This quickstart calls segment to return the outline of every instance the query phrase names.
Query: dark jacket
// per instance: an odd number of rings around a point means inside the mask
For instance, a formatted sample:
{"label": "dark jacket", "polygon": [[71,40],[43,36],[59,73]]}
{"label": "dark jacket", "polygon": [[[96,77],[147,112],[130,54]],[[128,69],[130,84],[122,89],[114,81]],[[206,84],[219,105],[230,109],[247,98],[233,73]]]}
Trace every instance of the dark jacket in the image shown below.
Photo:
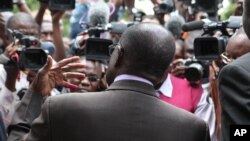
{"label": "dark jacket", "polygon": [[242,56],[228,65],[223,68],[220,73],[219,78],[219,88],[220,98],[222,109],[222,118],[221,123],[222,125],[221,130],[222,136],[221,134],[222,140],[223,141],[229,141],[230,135],[230,125],[236,124],[241,125],[249,125],[250,123],[250,104],[249,106],[250,100],[250,61],[249,63],[250,57],[250,53],[249,53]]}
{"label": "dark jacket", "polygon": [[[48,98],[43,105],[41,114],[32,124],[31,130],[26,137],[26,140],[31,141],[113,141],[185,141],[209,141],[210,139],[208,128],[204,121],[197,118],[193,115],[183,110],[174,107],[158,99],[156,95],[156,92],[152,86],[143,82],[126,80],[114,82],[105,92],[91,93],[67,94]],[[19,113],[25,111],[17,111],[10,129],[10,136],[8,140],[11,141],[21,137],[20,134],[26,126],[26,121],[22,120],[23,117],[18,116]],[[18,124],[23,122],[23,125]]]}

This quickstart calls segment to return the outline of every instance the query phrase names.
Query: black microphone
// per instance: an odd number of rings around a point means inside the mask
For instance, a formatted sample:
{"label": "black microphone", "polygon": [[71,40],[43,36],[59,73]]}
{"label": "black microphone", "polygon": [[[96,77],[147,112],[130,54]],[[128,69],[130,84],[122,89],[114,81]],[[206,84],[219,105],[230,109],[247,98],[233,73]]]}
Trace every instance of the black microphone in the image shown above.
{"label": "black microphone", "polygon": [[184,24],[183,23],[182,30],[186,32],[196,30],[202,29],[205,23],[204,21],[191,21],[193,22],[189,22]]}

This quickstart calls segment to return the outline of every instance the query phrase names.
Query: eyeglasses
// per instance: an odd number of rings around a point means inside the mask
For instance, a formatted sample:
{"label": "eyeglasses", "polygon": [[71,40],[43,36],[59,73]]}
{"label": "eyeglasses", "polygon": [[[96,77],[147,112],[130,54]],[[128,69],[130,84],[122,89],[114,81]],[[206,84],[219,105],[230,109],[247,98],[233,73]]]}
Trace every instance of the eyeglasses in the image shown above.
{"label": "eyeglasses", "polygon": [[113,44],[109,46],[109,55],[111,56],[113,52],[115,49],[115,48],[119,48],[118,49],[120,52],[121,50],[122,49],[120,44],[118,43],[114,44]]}
{"label": "eyeglasses", "polygon": [[229,55],[225,52],[223,52],[220,56],[223,62],[223,63],[227,64],[231,63],[234,59],[228,56]]}
{"label": "eyeglasses", "polygon": [[100,79],[97,75],[91,74],[92,75],[88,75],[87,78],[89,82],[96,82],[100,80]]}

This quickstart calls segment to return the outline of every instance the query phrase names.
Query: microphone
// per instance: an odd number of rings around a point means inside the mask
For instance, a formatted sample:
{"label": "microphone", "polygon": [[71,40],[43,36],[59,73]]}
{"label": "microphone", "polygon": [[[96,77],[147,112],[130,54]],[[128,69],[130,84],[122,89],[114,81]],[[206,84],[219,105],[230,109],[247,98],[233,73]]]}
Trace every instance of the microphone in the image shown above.
{"label": "microphone", "polygon": [[43,41],[43,43],[42,41],[40,46],[47,54],[52,55],[54,54],[55,50],[55,45],[51,42],[47,41]]}
{"label": "microphone", "polygon": [[105,25],[108,24],[109,20],[110,11],[109,7],[105,2],[101,0],[102,1],[100,1],[93,5],[91,7],[89,10],[87,20],[88,18],[88,24],[91,26]]}
{"label": "microphone", "polygon": [[183,31],[187,32],[190,31],[196,30],[203,29],[204,24],[208,24],[212,22],[211,21],[207,19],[203,19],[200,21],[194,21],[186,23],[182,26]]}

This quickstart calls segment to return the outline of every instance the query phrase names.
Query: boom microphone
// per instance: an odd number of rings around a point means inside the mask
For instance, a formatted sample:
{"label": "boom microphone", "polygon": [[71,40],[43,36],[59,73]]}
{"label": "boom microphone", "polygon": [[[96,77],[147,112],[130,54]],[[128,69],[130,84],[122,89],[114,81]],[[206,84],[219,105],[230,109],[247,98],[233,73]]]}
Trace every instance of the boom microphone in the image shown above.
{"label": "boom microphone", "polygon": [[109,20],[110,10],[108,6],[105,2],[101,0],[102,1],[97,2],[96,4],[92,5],[88,13],[88,24],[91,26],[105,25],[108,24]]}
{"label": "boom microphone", "polygon": [[186,32],[196,30],[202,29],[204,24],[206,23],[202,21],[193,21],[191,22],[186,23],[182,26],[182,30]]}
{"label": "boom microphone", "polygon": [[204,19],[200,21],[194,21],[186,23],[182,26],[183,31],[187,32],[190,31],[196,30],[203,29],[204,24],[210,23],[211,21],[207,19]]}

